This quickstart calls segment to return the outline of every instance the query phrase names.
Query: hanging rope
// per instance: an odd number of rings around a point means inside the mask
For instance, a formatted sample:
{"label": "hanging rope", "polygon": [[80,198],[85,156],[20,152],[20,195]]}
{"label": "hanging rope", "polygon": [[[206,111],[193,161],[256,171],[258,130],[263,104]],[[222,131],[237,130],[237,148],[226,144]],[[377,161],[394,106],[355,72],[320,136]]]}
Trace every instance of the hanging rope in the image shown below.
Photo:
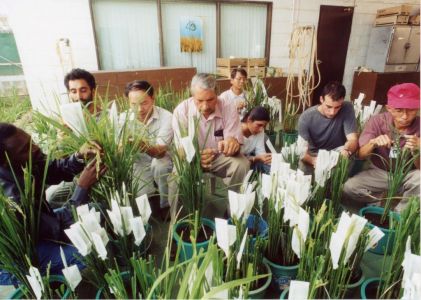
{"label": "hanging rope", "polygon": [[[320,83],[320,72],[317,62],[317,39],[314,26],[304,26],[300,27],[296,27],[291,35],[289,56],[290,60],[289,64],[286,88],[285,113],[291,115],[295,115],[311,105],[311,97],[312,93]],[[295,80],[298,91],[298,94],[294,94],[294,86]],[[315,84],[315,71],[317,75],[318,80]],[[294,74],[294,70],[298,70],[298,74]],[[296,106],[294,102],[298,103]],[[298,99],[298,101],[293,100]]]}

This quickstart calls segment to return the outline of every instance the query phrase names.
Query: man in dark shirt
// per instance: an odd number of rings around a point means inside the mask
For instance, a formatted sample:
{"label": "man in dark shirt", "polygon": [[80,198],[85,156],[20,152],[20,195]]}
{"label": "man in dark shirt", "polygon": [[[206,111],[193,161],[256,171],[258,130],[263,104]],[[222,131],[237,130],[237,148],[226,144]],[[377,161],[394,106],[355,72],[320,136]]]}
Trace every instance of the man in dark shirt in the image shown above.
{"label": "man in dark shirt", "polygon": [[358,144],[358,139],[355,114],[352,103],[344,100],[346,90],[343,85],[338,82],[329,82],[323,89],[319,105],[311,107],[302,113],[299,119],[298,128],[298,133],[308,144],[308,148],[300,164],[300,169],[309,174],[313,172],[317,159],[317,154],[320,149],[329,150],[336,150],[340,152],[342,156],[349,158],[357,150]]}
{"label": "man in dark shirt", "polygon": [[[50,274],[60,274],[64,267],[60,258],[60,246],[62,246],[69,264],[78,264],[80,268],[84,266],[73,256],[78,252],[73,246],[56,243],[66,241],[63,230],[68,228],[73,222],[71,207],[88,203],[88,189],[98,181],[98,175],[102,176],[106,170],[105,166],[101,166],[98,174],[95,161],[85,167],[83,158],[95,155],[100,149],[88,148],[69,157],[48,162],[46,170],[46,184],[57,184],[63,180],[72,181],[73,177],[82,171],[75,190],[71,198],[65,207],[55,210],[51,209],[43,194],[42,183],[46,162],[46,157],[37,145],[33,143],[31,138],[27,133],[11,124],[5,123],[0,123],[0,187],[5,196],[19,204],[21,200],[21,194],[19,189],[24,190],[24,174],[23,170],[31,161],[32,165],[32,176],[34,183],[34,207],[41,207],[39,216],[40,220],[37,250],[41,271],[45,271],[47,266],[51,261]],[[10,284],[11,277],[7,280],[6,272],[0,271],[0,284]]]}

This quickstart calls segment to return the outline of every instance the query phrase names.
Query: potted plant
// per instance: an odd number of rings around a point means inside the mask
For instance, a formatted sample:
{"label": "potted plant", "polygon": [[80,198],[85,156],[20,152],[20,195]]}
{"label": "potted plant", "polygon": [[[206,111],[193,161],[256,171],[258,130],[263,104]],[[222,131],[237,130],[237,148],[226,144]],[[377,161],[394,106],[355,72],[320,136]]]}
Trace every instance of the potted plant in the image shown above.
{"label": "potted plant", "polygon": [[402,212],[400,216],[400,222],[391,222],[391,229],[395,229],[395,240],[393,244],[389,238],[388,244],[392,243],[390,255],[384,255],[383,260],[380,278],[370,278],[365,281],[361,288],[361,297],[364,299],[374,298],[379,299],[394,299],[402,297],[401,283],[403,270],[402,265],[407,251],[420,254],[420,236],[419,232],[420,220],[420,201],[419,197],[411,197],[407,206]]}
{"label": "potted plant", "polygon": [[[201,158],[197,135],[197,130],[198,118],[193,118],[188,122],[191,122],[189,132],[182,132],[186,142],[190,144],[190,148],[185,147],[181,148],[174,147],[171,154],[173,163],[176,171],[175,175],[177,184],[179,201],[187,215],[185,219],[177,222],[174,226],[173,236],[177,244],[182,244],[182,250],[179,259],[184,260],[190,258],[194,252],[202,248],[206,249],[210,238],[214,230],[214,223],[210,220],[202,217],[206,187],[201,164]],[[181,131],[183,126],[180,126]]]}
{"label": "potted plant", "polygon": [[[392,201],[396,199],[397,194],[402,185],[404,179],[412,168],[415,161],[419,156],[419,153],[412,155],[407,149],[403,148],[403,149],[395,145],[399,145],[399,135],[396,135],[394,146],[390,151],[395,151],[396,158],[390,158],[388,162],[382,157],[380,156],[386,166],[388,166],[388,188],[386,194],[384,207],[378,207],[370,206],[360,209],[360,215],[364,216],[371,221],[371,223],[381,228],[385,235],[376,248],[370,251],[378,254],[389,253],[393,244],[394,238],[394,232],[389,228],[392,218],[399,221],[399,217],[397,213],[391,211]],[[388,248],[385,247],[388,243]]]}

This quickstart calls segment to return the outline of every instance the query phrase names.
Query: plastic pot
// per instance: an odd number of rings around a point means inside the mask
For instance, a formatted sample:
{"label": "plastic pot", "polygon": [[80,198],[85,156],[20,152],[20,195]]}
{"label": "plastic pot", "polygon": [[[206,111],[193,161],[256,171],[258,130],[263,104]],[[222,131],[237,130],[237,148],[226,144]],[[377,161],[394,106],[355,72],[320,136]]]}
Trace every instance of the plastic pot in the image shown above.
{"label": "plastic pot", "polygon": [[[179,259],[181,262],[189,259],[193,257],[193,245],[192,243],[183,241],[181,237],[177,232],[177,229],[181,226],[188,224],[187,220],[186,221],[178,222],[174,225],[173,233],[173,237],[177,244],[177,245],[181,243],[181,248],[179,256]],[[215,224],[214,222],[210,220],[205,218],[201,218],[201,224],[206,226],[210,228],[214,231],[215,231]],[[196,243],[196,249],[197,253],[198,253],[200,249],[204,249],[204,251],[206,251],[208,247],[209,241],[208,239],[207,241]]]}
{"label": "plastic pot", "polygon": [[[375,247],[369,249],[370,252],[381,255],[387,254],[391,254],[395,237],[395,230],[379,227],[379,228],[385,235],[380,240]],[[359,212],[359,216],[364,216],[369,213],[378,215],[382,215],[384,211],[384,207],[371,206],[362,208]],[[398,213],[391,211],[389,213],[389,218],[393,218],[397,221],[401,220]],[[367,226],[371,229],[375,227],[371,223],[367,223]]]}
{"label": "plastic pot", "polygon": [[280,291],[281,291],[289,287],[290,283],[291,280],[295,279],[297,274],[299,265],[285,266],[280,265],[273,262],[266,258],[264,258],[264,260],[269,266],[272,272],[272,286],[275,290]]}
{"label": "plastic pot", "polygon": [[[69,287],[68,287],[65,279],[64,276],[60,275],[50,275],[49,278],[49,282],[52,283],[62,283],[66,285],[66,289],[61,299],[68,299],[70,295],[71,291]],[[23,286],[20,286],[6,297],[8,299],[22,299],[26,296],[25,295],[24,289],[27,287]]]}

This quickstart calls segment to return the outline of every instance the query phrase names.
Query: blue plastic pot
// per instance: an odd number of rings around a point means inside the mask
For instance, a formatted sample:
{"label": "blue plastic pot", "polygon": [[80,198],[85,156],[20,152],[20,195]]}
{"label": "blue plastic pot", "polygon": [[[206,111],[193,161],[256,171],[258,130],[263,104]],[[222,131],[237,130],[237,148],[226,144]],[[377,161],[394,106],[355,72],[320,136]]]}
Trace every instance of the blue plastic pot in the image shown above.
{"label": "blue plastic pot", "polygon": [[367,287],[371,284],[377,285],[378,286],[380,282],[380,278],[370,278],[366,280],[365,280],[361,286],[360,291],[361,300],[362,299],[372,299],[370,298],[372,297],[368,298],[367,293]]}
{"label": "blue plastic pot", "polygon": [[[395,230],[386,229],[386,228],[379,227],[380,230],[385,234],[382,239],[378,242],[376,246],[368,250],[371,251],[370,252],[381,255],[387,254],[391,254],[395,237]],[[359,211],[359,216],[364,216],[368,213],[376,214],[381,216],[384,211],[384,207],[371,206],[363,208]],[[393,218],[394,220],[399,221],[400,217],[398,213],[391,211],[389,213],[389,219]],[[375,227],[371,223],[367,223],[367,226],[371,229]],[[386,249],[387,246],[387,251]]]}
{"label": "blue plastic pot", "polygon": [[[66,281],[63,275],[50,275],[49,278],[49,282],[52,283],[62,283],[66,285],[66,289],[61,299],[68,299],[70,295],[71,291],[69,287],[67,287]],[[21,286],[20,286],[6,297],[6,299],[22,299],[26,296],[25,295],[24,289],[27,287]]]}
{"label": "blue plastic pot", "polygon": [[299,265],[287,266],[277,265],[279,264],[274,263],[268,259],[264,257],[264,262],[266,262],[269,266],[272,272],[272,286],[275,290],[279,292],[289,287],[290,283],[290,281],[295,279],[297,274]]}
{"label": "blue plastic pot", "polygon": [[[189,259],[193,257],[193,245],[192,243],[183,241],[182,239],[177,232],[177,229],[181,226],[188,224],[187,220],[186,221],[178,222],[174,225],[173,233],[173,237],[177,244],[177,247],[181,242],[181,248],[179,256],[179,261],[181,262]],[[215,224],[214,222],[210,220],[205,218],[201,218],[201,225],[205,225],[215,231]],[[203,248],[205,252],[206,251],[208,247],[209,241],[203,241],[205,242],[196,243],[196,249],[197,253]]]}
{"label": "blue plastic pot", "polygon": [[[247,219],[246,224],[248,231],[252,230],[257,232],[257,236],[258,236],[264,239],[267,239],[268,233],[268,225],[266,221],[262,218],[258,216],[251,214],[250,214]],[[257,237],[254,237],[250,239],[249,246],[250,248],[254,248],[254,247]],[[232,220],[230,218],[227,223],[232,224]],[[257,231],[255,227],[256,223],[256,219],[258,219],[257,224]]]}

